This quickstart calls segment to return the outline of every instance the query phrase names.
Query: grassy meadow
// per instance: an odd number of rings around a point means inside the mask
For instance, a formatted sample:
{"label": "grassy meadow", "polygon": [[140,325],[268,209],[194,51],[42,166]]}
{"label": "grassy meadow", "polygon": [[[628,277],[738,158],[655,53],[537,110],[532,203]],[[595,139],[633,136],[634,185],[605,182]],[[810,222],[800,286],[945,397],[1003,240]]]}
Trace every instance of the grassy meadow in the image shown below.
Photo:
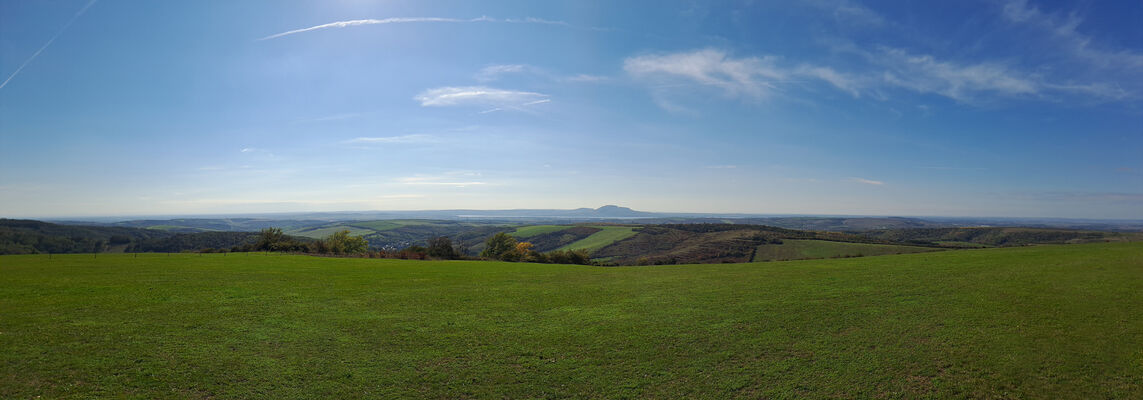
{"label": "grassy meadow", "polygon": [[357,227],[368,229],[375,231],[383,231],[395,229],[409,224],[385,220],[376,220],[374,221],[355,222],[350,225]]}
{"label": "grassy meadow", "polygon": [[527,226],[523,226],[516,229],[511,235],[517,238],[524,239],[535,236],[548,233],[556,232],[568,229],[572,227],[568,225],[531,225]]}
{"label": "grassy meadow", "polygon": [[597,226],[601,231],[595,233],[588,237],[570,244],[563,246],[556,250],[578,250],[582,249],[593,252],[616,242],[636,235],[635,227],[625,226]]}
{"label": "grassy meadow", "polygon": [[351,236],[360,236],[370,234],[375,232],[374,230],[350,225],[338,225],[336,226],[308,229],[290,233],[295,235],[315,239],[320,239],[328,237],[337,232],[343,231],[348,231]]}
{"label": "grassy meadow", "polygon": [[171,255],[0,256],[0,398],[433,398],[1143,398],[1143,243],[1110,243],[951,251],[876,257],[741,264],[720,264],[614,268],[472,261],[440,262],[244,254]]}

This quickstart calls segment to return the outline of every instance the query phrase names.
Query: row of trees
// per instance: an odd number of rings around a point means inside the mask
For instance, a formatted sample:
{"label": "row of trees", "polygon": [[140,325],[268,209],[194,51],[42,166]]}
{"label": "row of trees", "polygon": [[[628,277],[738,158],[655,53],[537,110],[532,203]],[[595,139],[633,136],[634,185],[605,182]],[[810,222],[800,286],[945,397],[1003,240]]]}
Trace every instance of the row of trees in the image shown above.
{"label": "row of trees", "polygon": [[369,253],[369,257],[409,259],[425,260],[428,259],[440,259],[449,260],[466,258],[467,247],[460,245],[454,245],[450,238],[442,236],[433,238],[428,240],[428,247],[413,245],[397,251],[389,251],[383,250],[376,253]]}
{"label": "row of trees", "polygon": [[576,264],[587,265],[592,263],[588,251],[583,249],[562,251],[556,250],[546,253],[534,251],[531,243],[518,241],[512,236],[502,232],[491,237],[485,242],[486,248],[481,252],[481,257],[503,261],[566,264]]}
{"label": "row of trees", "polygon": [[297,239],[284,234],[280,228],[266,228],[261,231],[256,242],[245,248],[240,248],[235,251],[273,251],[349,255],[366,253],[368,249],[368,242],[363,238],[349,235],[349,231],[345,230],[334,233],[324,239],[306,242]]}
{"label": "row of trees", "polygon": [[[469,250],[462,241],[455,242],[447,236],[438,236],[427,241],[427,246],[413,245],[397,251],[370,251],[368,242],[362,237],[351,236],[349,231],[339,231],[325,238],[316,240],[286,235],[281,228],[267,228],[257,232],[219,232],[173,233],[135,228],[109,227],[86,227],[50,224],[37,221],[0,219],[0,254],[71,253],[102,252],[113,246],[123,246],[115,251],[131,252],[196,252],[210,253],[263,251],[320,254],[351,255],[370,257],[410,259],[468,259]],[[586,250],[541,252],[534,251],[532,243],[519,241],[505,233],[497,233],[486,241],[487,248],[480,255],[487,259],[520,262],[590,264],[591,260]],[[486,231],[477,234],[473,240],[491,232]]]}
{"label": "row of trees", "polygon": [[54,224],[31,220],[19,220],[0,218],[0,254],[75,253],[89,253],[105,251],[111,247],[127,244],[135,240],[141,240],[161,236],[170,236],[165,232],[133,228],[117,227],[96,227]]}
{"label": "row of trees", "polygon": [[[361,237],[350,236],[348,231],[338,231],[326,238],[310,242],[304,242],[284,234],[280,228],[268,228],[261,231],[257,241],[247,246],[253,251],[269,251],[302,252],[320,254],[359,255],[370,257],[410,259],[462,259],[466,257],[467,248],[462,245],[455,245],[450,238],[442,236],[428,240],[427,247],[414,245],[398,251],[387,251],[369,252],[367,241]],[[545,253],[535,251],[531,243],[518,241],[513,237],[505,233],[498,233],[487,239],[485,250],[479,255],[483,258],[503,261],[570,264],[591,264],[590,256],[586,250],[553,251]],[[238,249],[234,251],[250,251],[246,249]]]}
{"label": "row of trees", "polygon": [[348,230],[338,231],[323,239],[311,241],[303,241],[287,235],[279,228],[268,228],[261,231],[256,241],[240,248],[231,249],[234,251],[266,251],[299,252],[317,254],[358,255],[372,258],[427,259],[462,259],[466,250],[463,246],[454,246],[451,240],[447,237],[438,237],[428,240],[428,247],[415,245],[396,251],[388,251],[384,250],[373,252],[369,250],[368,242],[364,238],[350,235]]}

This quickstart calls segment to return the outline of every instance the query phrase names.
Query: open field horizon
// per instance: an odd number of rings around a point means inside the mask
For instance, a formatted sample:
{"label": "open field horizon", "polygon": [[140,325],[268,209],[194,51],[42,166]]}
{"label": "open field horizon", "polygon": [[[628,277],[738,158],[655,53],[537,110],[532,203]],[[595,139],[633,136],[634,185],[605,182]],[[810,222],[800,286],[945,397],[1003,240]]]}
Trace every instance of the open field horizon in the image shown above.
{"label": "open field horizon", "polygon": [[586,0],[264,0],[218,1],[0,0],[0,398],[122,398],[618,398],[968,398],[1143,399],[1143,0],[802,1]]}

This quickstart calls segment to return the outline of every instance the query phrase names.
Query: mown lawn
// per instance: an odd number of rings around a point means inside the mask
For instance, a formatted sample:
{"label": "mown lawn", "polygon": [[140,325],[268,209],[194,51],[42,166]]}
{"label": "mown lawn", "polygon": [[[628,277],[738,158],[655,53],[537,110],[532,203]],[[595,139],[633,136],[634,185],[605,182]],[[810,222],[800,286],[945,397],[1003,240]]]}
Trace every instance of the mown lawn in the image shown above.
{"label": "mown lawn", "polygon": [[0,256],[0,398],[359,398],[363,397],[494,398],[767,398],[1143,398],[1143,243],[1117,243],[952,251],[880,257],[764,263],[611,268],[486,262],[437,262],[252,255],[132,255]]}

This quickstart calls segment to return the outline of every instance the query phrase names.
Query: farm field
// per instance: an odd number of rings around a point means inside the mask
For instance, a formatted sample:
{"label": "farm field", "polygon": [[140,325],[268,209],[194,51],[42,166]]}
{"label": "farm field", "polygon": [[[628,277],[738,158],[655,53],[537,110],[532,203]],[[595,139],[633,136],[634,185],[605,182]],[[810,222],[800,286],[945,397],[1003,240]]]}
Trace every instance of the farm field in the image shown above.
{"label": "farm field", "polygon": [[812,259],[900,254],[939,251],[936,249],[913,246],[836,242],[819,240],[806,240],[786,239],[780,244],[767,244],[758,246],[753,261]]}
{"label": "farm field", "polygon": [[336,232],[344,230],[348,230],[352,236],[362,236],[389,231],[404,227],[432,226],[441,221],[417,220],[375,220],[371,221],[349,221],[325,223],[315,226],[305,226],[292,229],[286,230],[287,234],[319,239],[326,237]]}
{"label": "farm field", "polygon": [[301,230],[288,232],[289,234],[316,239],[319,239],[327,237],[337,232],[347,230],[351,236],[360,236],[374,233],[375,231],[371,229],[362,228],[346,224],[328,227]]}
{"label": "farm field", "polygon": [[633,236],[637,233],[634,227],[624,226],[596,226],[602,230],[591,235],[583,239],[559,248],[558,250],[578,250],[583,249],[589,252],[593,252],[616,242]]}
{"label": "farm field", "polygon": [[175,225],[153,225],[145,227],[148,229],[163,230],[182,230],[203,231],[209,231],[209,229],[193,228]]}
{"label": "farm field", "polygon": [[0,256],[0,398],[350,398],[371,397],[486,398],[490,397],[675,398],[1143,398],[1143,319],[1137,318],[1143,302],[1143,243],[1103,243],[969,250],[829,260],[614,268],[472,261],[415,261],[267,255],[54,255]]}
{"label": "farm field", "polygon": [[398,228],[406,225],[399,222],[380,220],[374,221],[355,222],[348,224],[353,226],[368,229],[375,231],[384,231]]}
{"label": "farm field", "polygon": [[572,228],[572,226],[566,225],[532,225],[528,226],[523,226],[516,229],[511,235],[518,238],[524,239],[535,236],[548,233],[556,232]]}

